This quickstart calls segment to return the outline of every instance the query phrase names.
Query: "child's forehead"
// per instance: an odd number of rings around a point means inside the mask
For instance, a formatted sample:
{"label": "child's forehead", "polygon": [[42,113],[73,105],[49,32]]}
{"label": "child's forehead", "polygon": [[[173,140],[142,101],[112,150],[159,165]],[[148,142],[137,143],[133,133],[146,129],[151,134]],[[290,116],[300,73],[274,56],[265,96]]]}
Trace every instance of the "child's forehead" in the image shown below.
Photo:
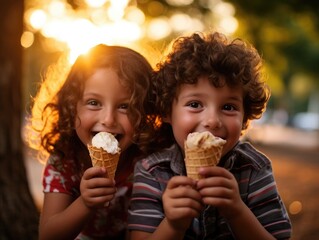
{"label": "child's forehead", "polygon": [[226,81],[225,78],[219,78],[218,81],[213,80],[206,76],[202,76],[204,77],[200,77],[193,82],[185,82],[180,84],[176,89],[176,96],[178,96],[182,93],[188,92],[191,91],[206,91],[213,90],[215,91],[219,89],[221,90],[226,88],[230,91],[239,92],[243,94],[245,90],[243,85],[240,83],[232,84]]}
{"label": "child's forehead", "polygon": [[180,89],[182,86],[187,85],[193,85],[195,86],[204,81],[206,82],[213,87],[218,88],[226,86],[232,88],[243,88],[243,85],[240,79],[236,80],[232,79],[233,80],[228,79],[226,76],[219,74],[212,74],[210,75],[205,75],[199,76],[195,78],[184,80],[180,81],[177,85],[177,89]]}

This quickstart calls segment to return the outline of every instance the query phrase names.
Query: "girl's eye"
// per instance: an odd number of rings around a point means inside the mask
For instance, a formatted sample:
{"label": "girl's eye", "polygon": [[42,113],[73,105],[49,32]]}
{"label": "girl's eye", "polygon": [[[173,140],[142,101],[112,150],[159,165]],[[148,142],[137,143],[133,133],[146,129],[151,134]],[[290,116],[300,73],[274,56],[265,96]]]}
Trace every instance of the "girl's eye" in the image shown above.
{"label": "girl's eye", "polygon": [[96,106],[98,105],[98,102],[95,100],[91,100],[87,101],[88,106],[89,105]]}
{"label": "girl's eye", "polygon": [[129,104],[127,103],[123,103],[125,104],[120,104],[119,107],[119,109],[124,109],[124,110],[128,109]]}

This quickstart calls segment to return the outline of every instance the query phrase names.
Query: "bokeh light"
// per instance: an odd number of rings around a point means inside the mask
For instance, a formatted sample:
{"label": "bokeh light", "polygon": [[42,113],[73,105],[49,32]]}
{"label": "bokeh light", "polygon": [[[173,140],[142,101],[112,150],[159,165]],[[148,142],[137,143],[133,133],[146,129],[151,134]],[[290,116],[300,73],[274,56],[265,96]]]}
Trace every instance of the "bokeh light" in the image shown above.
{"label": "bokeh light", "polygon": [[21,44],[24,48],[28,48],[29,47],[33,44],[34,40],[34,35],[33,33],[29,31],[25,31],[25,33],[24,31],[21,37]]}
{"label": "bokeh light", "polygon": [[[51,0],[45,1],[27,0],[26,5],[25,20],[26,30],[33,34],[38,33],[45,38],[52,39],[62,44],[52,44],[51,48],[57,46],[66,48],[64,52],[68,51],[70,54],[70,63],[80,54],[84,53],[91,47],[99,43],[128,45],[143,40],[160,41],[168,37],[174,33],[180,35],[186,33],[197,31],[204,31],[206,26],[205,21],[209,22],[209,28],[221,29],[230,34],[236,31],[238,23],[234,16],[235,11],[232,5],[221,0],[217,1],[208,1],[205,6],[210,12],[205,19],[200,12],[194,8],[191,12],[185,12],[177,11],[169,12],[166,6],[162,3],[158,1],[144,1],[146,8],[142,11],[136,2],[127,0],[81,0],[72,2],[65,0]],[[192,0],[166,0],[167,4],[172,6],[179,7],[191,5],[194,1]],[[22,46],[26,48],[31,47],[34,42],[31,38],[32,35],[28,33],[23,38],[23,42]],[[148,11],[149,17],[145,16],[144,10]]]}
{"label": "bokeh light", "polygon": [[108,0],[85,0],[86,4],[91,7],[94,8],[98,8],[103,6],[107,1]]}
{"label": "bokeh light", "polygon": [[299,214],[302,210],[302,203],[299,201],[293,201],[289,206],[289,213],[293,215]]}
{"label": "bokeh light", "polygon": [[47,13],[46,15],[45,11],[38,9],[32,10],[32,9],[27,12],[26,13],[26,14],[28,17],[29,18],[28,21],[30,25],[33,29],[38,30],[42,28],[44,26],[47,19]]}

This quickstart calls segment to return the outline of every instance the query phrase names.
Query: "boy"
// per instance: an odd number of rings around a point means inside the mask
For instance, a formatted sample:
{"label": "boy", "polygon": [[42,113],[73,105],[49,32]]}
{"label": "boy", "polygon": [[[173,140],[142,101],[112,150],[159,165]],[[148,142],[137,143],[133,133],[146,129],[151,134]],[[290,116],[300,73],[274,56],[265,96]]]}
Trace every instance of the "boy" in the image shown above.
{"label": "boy", "polygon": [[[158,64],[154,77],[157,108],[163,123],[159,129],[157,146],[158,151],[136,164],[134,184],[130,210],[129,225],[131,239],[175,239],[287,239],[291,237],[291,226],[289,218],[276,187],[270,160],[247,143],[240,142],[239,138],[247,128],[251,120],[260,118],[270,97],[269,90],[263,81],[261,73],[262,61],[257,51],[251,46],[238,39],[229,42],[223,34],[215,33],[209,35],[194,34],[189,37],[178,38],[172,46],[172,50],[162,62]],[[184,143],[189,133],[207,131],[227,141],[223,149],[221,161],[217,167],[207,167],[198,169],[203,179],[195,181],[186,176],[184,160]]]}

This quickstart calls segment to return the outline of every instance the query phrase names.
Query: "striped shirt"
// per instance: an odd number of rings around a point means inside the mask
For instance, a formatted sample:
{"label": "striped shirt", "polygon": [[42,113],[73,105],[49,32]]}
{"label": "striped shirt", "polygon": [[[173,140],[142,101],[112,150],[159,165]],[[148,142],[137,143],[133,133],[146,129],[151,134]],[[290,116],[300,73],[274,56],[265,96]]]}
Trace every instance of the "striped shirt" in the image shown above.
{"label": "striped shirt", "polygon": [[[248,143],[239,142],[234,148],[221,159],[219,165],[229,170],[235,177],[238,183],[240,194],[243,201],[249,208],[264,227],[268,231],[277,239],[287,239],[291,237],[291,224],[287,212],[278,192],[273,174],[270,160]],[[135,230],[153,233],[164,217],[164,213],[162,201],[162,195],[170,178],[177,175],[186,175],[186,172],[182,153],[177,145],[174,145],[169,148],[162,151],[154,153],[138,162],[135,167],[133,191],[130,205],[128,225],[129,230]],[[226,220],[220,216],[216,208],[208,205],[201,214],[199,218],[194,219],[189,229],[186,231],[184,239],[234,239],[232,232]]]}

